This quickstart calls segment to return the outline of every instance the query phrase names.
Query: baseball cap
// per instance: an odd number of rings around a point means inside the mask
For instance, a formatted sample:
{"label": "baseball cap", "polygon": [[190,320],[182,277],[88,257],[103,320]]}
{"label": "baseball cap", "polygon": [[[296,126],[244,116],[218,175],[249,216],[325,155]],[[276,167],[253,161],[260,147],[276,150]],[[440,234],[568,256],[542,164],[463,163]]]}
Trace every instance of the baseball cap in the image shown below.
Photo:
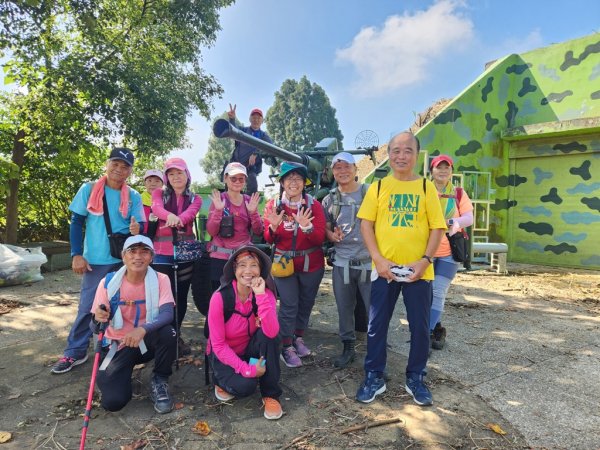
{"label": "baseball cap", "polygon": [[226,167],[224,171],[224,175],[232,176],[233,175],[242,174],[246,176],[247,176],[247,171],[245,167],[245,166],[238,162],[230,162]]}
{"label": "baseball cap", "polygon": [[141,246],[145,247],[149,249],[154,253],[154,249],[152,241],[146,236],[139,234],[138,235],[132,236],[126,239],[123,248],[123,252],[134,246]]}
{"label": "baseball cap", "polygon": [[258,108],[255,108],[251,111],[250,116],[254,115],[252,114],[257,114],[261,116],[262,117],[264,117],[262,110]]}
{"label": "baseball cap", "polygon": [[437,167],[441,162],[445,162],[448,164],[453,167],[453,161],[451,157],[446,155],[440,155],[438,156],[437,156],[431,161],[430,165],[430,169]]}
{"label": "baseball cap", "polygon": [[356,162],[353,155],[347,152],[340,152],[333,157],[331,164],[332,169],[336,162],[341,161],[351,164],[356,164]]}
{"label": "baseball cap", "polygon": [[146,171],[144,175],[143,180],[145,180],[149,177],[154,176],[160,178],[162,182],[163,176],[163,172],[157,169],[150,169]]}
{"label": "baseball cap", "polygon": [[133,166],[135,157],[130,149],[123,147],[116,147],[112,149],[108,160],[114,160],[118,159],[126,162],[129,166]]}

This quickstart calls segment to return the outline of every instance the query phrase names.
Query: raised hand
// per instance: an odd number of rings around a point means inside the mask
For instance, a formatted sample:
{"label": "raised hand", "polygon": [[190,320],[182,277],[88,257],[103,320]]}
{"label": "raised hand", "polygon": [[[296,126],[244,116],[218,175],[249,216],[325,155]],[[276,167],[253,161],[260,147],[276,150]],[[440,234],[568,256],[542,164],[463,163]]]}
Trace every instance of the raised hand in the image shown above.
{"label": "raised hand", "polygon": [[130,234],[135,235],[139,234],[140,232],[140,225],[136,220],[136,218],[132,215],[130,220],[130,224],[129,228]]}
{"label": "raised hand", "polygon": [[233,105],[233,108],[230,102],[229,104],[229,110],[227,114],[230,119],[235,119],[236,117],[236,104]]}
{"label": "raised hand", "polygon": [[254,166],[256,161],[256,154],[253,153],[249,158],[248,166]]}
{"label": "raised hand", "polygon": [[265,290],[265,280],[261,277],[260,276],[252,279],[250,285],[251,288],[256,295],[263,294],[264,294]]}
{"label": "raised hand", "polygon": [[215,209],[220,211],[224,209],[225,208],[225,204],[221,197],[221,195],[219,191],[215,189],[214,189],[210,195],[210,198]]}
{"label": "raised hand", "polygon": [[305,228],[311,225],[313,218],[312,214],[312,210],[309,208],[299,208],[298,213],[294,213],[293,216],[295,220],[300,226]]}
{"label": "raised hand", "polygon": [[246,207],[248,211],[248,213],[252,214],[257,211],[258,206],[260,198],[260,193],[256,192],[252,194],[252,195],[249,202],[246,202]]}
{"label": "raised hand", "polygon": [[270,224],[271,228],[274,232],[283,220],[283,218],[285,211],[283,210],[278,214],[277,215],[276,210],[270,210],[265,214],[265,218]]}

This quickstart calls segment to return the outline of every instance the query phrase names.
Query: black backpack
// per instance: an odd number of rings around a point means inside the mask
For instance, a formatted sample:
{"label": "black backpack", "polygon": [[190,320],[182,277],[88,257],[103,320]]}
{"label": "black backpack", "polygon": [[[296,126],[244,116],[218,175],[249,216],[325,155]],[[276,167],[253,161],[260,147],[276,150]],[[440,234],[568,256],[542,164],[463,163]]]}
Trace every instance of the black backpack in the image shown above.
{"label": "black backpack", "polygon": [[[231,318],[234,313],[248,319],[253,315],[258,316],[258,309],[254,292],[252,294],[252,310],[247,314],[243,314],[236,310],[235,309],[235,294],[232,283],[230,283],[224,286],[221,286],[218,290],[221,294],[223,302],[224,321],[225,323]],[[208,355],[205,351],[205,381],[206,385],[210,384]],[[208,315],[205,320],[204,331],[204,335],[208,342],[209,336],[209,332]]]}

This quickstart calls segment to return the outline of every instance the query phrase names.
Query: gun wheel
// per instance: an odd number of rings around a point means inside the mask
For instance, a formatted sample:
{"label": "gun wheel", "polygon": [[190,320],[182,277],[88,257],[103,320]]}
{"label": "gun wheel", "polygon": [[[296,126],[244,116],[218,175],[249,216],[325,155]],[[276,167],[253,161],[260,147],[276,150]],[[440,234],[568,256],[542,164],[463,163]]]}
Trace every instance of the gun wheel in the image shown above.
{"label": "gun wheel", "polygon": [[374,131],[370,130],[363,130],[356,136],[355,141],[355,149],[361,149],[378,148],[379,140],[377,135]]}

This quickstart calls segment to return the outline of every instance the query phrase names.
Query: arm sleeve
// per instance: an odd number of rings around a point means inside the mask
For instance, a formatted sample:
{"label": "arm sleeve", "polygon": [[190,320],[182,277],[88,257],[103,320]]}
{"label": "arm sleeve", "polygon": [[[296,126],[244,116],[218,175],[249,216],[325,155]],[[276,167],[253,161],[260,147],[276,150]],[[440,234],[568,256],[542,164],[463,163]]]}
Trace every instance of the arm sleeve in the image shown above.
{"label": "arm sleeve", "polygon": [[179,216],[184,225],[188,225],[193,221],[201,207],[202,203],[202,199],[200,195],[194,195],[194,201],[190,204],[186,210],[182,212]]}
{"label": "arm sleeve", "polygon": [[215,353],[220,362],[233,368],[235,372],[247,378],[252,378],[256,376],[256,368],[241,359],[228,344],[226,338],[223,305],[223,300],[220,292],[216,291],[211,298],[210,302],[210,306],[207,319],[209,326],[211,351]]}
{"label": "arm sleeve", "polygon": [[168,303],[160,306],[158,315],[155,321],[151,323],[146,323],[140,326],[145,329],[147,334],[155,331],[166,325],[170,324],[173,320],[174,312],[174,308],[172,303]]}
{"label": "arm sleeve", "polygon": [[105,287],[105,276],[99,283],[97,288],[90,312],[92,313],[92,317],[89,325],[90,329],[93,333],[97,333],[96,323],[94,313],[97,308],[101,305],[104,304],[110,313],[110,303],[107,295],[107,291]]}
{"label": "arm sleeve", "polygon": [[156,189],[152,194],[152,210],[154,214],[162,220],[165,221],[171,212],[167,211],[164,207],[163,199],[162,197],[163,191],[160,189]]}
{"label": "arm sleeve", "polygon": [[460,212],[460,217],[456,219],[461,228],[465,228],[471,226],[473,223],[473,205],[468,195],[464,189],[463,189],[460,203],[458,209]]}
{"label": "arm sleeve", "polygon": [[266,337],[273,338],[279,334],[279,324],[277,316],[275,295],[268,289],[265,289],[265,293],[260,295],[256,295],[256,301],[258,309],[258,315],[261,321],[261,326]]}
{"label": "arm sleeve", "polygon": [[86,217],[73,212],[71,218],[70,229],[70,233],[69,237],[71,250],[71,256],[79,255],[83,255],[83,250],[82,246],[83,242],[83,228],[86,218]]}

